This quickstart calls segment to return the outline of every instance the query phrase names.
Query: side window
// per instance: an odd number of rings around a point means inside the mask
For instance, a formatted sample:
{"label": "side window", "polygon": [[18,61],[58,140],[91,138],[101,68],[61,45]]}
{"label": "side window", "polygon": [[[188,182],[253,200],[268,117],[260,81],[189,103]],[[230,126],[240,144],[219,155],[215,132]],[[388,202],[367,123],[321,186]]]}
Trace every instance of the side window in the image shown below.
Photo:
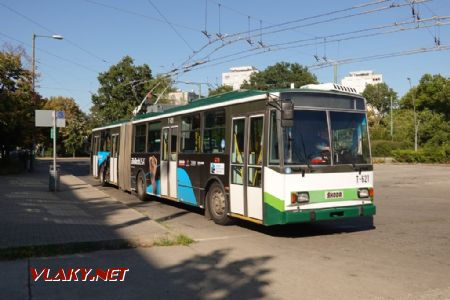
{"label": "side window", "polygon": [[146,150],[146,124],[142,124],[144,125],[136,125],[135,128],[134,149],[134,152],[145,152]]}
{"label": "side window", "polygon": [[178,131],[178,127],[173,127],[171,128],[170,149],[170,160],[172,161],[176,161],[177,159],[177,143]]}
{"label": "side window", "polygon": [[186,153],[196,153],[200,152],[200,114],[195,115],[182,118],[181,127],[181,147],[180,151]]}
{"label": "side window", "polygon": [[101,136],[101,151],[110,151],[111,149],[111,140],[110,135],[108,131],[102,131]]}
{"label": "side window", "polygon": [[161,135],[160,126],[161,128],[161,123],[159,122],[157,123],[149,123],[148,126],[148,135],[147,152],[152,153],[156,152],[160,152]]}
{"label": "side window", "polygon": [[96,135],[93,137],[92,152],[94,155],[98,155],[97,154],[99,150],[99,137],[100,136]]}
{"label": "side window", "polygon": [[168,156],[169,142],[168,143],[169,135],[169,128],[163,128],[162,133],[162,141],[163,145],[162,146],[162,160],[166,161],[168,160]]}
{"label": "side window", "polygon": [[270,156],[269,163],[272,164],[279,164],[279,159],[278,130],[276,116],[276,111],[271,111],[270,114],[270,125],[269,146],[270,144],[269,153],[269,158]]}
{"label": "side window", "polygon": [[215,111],[205,112],[205,122],[203,136],[203,153],[223,153],[225,149],[225,110],[221,109]]}
{"label": "side window", "polygon": [[237,184],[242,185],[244,176],[244,154],[245,132],[245,120],[246,119],[242,118],[232,120],[232,137],[231,144],[232,142],[231,163],[231,184]]}

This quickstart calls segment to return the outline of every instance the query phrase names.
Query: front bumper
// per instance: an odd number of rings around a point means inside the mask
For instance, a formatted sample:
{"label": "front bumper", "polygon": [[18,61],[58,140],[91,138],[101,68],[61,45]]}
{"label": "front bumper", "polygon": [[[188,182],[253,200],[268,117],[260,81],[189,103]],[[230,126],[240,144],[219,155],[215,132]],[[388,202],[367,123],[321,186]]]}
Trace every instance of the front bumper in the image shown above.
{"label": "front bumper", "polygon": [[295,223],[309,222],[327,220],[332,220],[356,217],[368,216],[372,216],[376,214],[376,207],[373,203],[362,205],[330,208],[286,211],[281,212],[274,209],[270,206],[265,206],[266,212],[265,210],[264,225],[269,225]]}

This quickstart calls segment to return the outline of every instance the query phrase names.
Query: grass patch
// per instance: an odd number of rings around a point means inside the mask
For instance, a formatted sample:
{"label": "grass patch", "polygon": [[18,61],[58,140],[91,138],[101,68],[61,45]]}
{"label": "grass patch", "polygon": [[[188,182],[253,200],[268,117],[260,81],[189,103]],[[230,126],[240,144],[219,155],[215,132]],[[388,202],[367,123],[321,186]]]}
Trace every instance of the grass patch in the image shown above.
{"label": "grass patch", "polygon": [[195,241],[191,238],[183,234],[179,234],[174,237],[166,237],[168,236],[159,239],[155,241],[154,245],[157,246],[175,246],[177,245],[188,246],[194,242]]}

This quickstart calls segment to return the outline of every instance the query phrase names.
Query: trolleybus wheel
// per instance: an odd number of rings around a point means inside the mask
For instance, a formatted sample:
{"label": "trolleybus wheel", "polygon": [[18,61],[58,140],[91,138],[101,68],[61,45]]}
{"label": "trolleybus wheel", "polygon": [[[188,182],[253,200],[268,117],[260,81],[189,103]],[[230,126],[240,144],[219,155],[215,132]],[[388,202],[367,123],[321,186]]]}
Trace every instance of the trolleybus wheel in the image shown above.
{"label": "trolleybus wheel", "polygon": [[207,195],[208,207],[211,217],[216,224],[223,225],[227,225],[232,223],[232,219],[228,215],[229,209],[225,193],[219,183],[215,182],[210,187]]}
{"label": "trolleybus wheel", "polygon": [[146,193],[146,179],[143,173],[144,172],[140,172],[137,178],[137,186],[136,184],[137,194],[138,198],[142,201],[144,201],[148,200],[148,197]]}

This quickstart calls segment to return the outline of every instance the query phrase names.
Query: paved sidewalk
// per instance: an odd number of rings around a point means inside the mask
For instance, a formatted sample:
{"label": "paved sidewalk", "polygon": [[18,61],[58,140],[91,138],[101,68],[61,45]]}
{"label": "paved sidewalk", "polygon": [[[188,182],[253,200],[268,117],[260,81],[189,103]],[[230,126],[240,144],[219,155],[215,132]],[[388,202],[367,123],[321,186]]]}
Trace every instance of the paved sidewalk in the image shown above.
{"label": "paved sidewalk", "polygon": [[0,177],[0,251],[7,249],[32,246],[61,245],[79,243],[107,243],[111,245],[115,243],[131,243],[135,245],[151,245],[154,240],[169,234],[166,228],[138,212],[111,198],[106,194],[72,175],[62,174],[60,192],[48,192],[48,172],[45,164],[37,161],[34,173]]}

